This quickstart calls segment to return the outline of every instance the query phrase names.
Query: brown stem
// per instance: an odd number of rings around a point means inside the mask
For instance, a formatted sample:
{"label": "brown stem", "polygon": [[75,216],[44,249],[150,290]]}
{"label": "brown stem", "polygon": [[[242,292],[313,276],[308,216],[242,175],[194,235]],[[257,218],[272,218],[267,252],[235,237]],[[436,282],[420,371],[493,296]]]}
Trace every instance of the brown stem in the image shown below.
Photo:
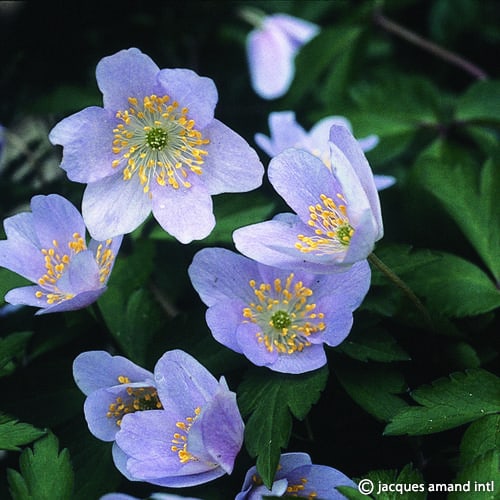
{"label": "brown stem", "polygon": [[424,318],[427,324],[432,330],[434,329],[431,317],[427,309],[409,286],[388,266],[373,253],[368,256],[368,261],[372,264],[388,278],[393,284],[399,288],[414,305]]}
{"label": "brown stem", "polygon": [[488,75],[483,70],[464,58],[412,32],[384,16],[381,12],[375,10],[373,17],[375,23],[387,31],[396,35],[446,61],[447,62],[460,68],[471,75],[480,80],[488,79]]}

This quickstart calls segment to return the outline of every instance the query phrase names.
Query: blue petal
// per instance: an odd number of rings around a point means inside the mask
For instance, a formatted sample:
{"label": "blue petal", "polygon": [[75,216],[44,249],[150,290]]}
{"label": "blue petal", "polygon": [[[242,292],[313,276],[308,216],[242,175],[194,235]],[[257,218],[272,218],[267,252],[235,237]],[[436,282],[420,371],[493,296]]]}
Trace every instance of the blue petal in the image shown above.
{"label": "blue petal", "polygon": [[160,88],[156,80],[157,75],[160,70],[151,58],[136,48],[130,48],[101,59],[96,68],[96,77],[99,88],[103,94],[104,107],[113,111],[129,109],[128,97],[135,97],[142,101],[143,97],[158,93]]}

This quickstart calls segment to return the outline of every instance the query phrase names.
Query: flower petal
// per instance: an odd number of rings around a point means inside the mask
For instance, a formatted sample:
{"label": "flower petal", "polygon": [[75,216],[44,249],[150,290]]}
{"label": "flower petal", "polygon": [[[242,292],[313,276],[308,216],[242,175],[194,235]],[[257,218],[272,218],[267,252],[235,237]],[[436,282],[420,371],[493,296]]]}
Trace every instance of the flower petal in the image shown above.
{"label": "flower petal", "polygon": [[129,109],[128,97],[135,97],[141,100],[145,96],[158,93],[159,87],[156,80],[157,75],[160,70],[151,58],[136,48],[130,48],[101,59],[96,68],[96,77],[99,88],[103,94],[104,107],[113,111]]}
{"label": "flower petal", "polygon": [[309,207],[320,202],[320,193],[335,199],[338,193],[343,194],[342,188],[331,172],[320,159],[305,151],[291,148],[284,151],[271,160],[268,171],[268,177],[275,190],[282,196],[290,207],[294,210],[304,223],[308,222],[310,213]]}
{"label": "flower petal", "polygon": [[264,25],[263,29],[255,30],[249,33],[246,44],[248,61],[252,86],[255,92],[261,97],[265,99],[274,99],[280,97],[286,93],[293,79],[295,70],[293,60],[294,50],[287,38],[280,30],[273,29],[272,25],[268,27]]}
{"label": "flower petal", "polygon": [[215,462],[228,474],[232,472],[235,460],[243,444],[244,424],[239,411],[236,401],[236,394],[221,386],[219,390],[204,410],[201,416],[201,433],[203,437],[203,444],[205,449],[212,457]]}
{"label": "flower petal", "polygon": [[82,392],[87,395],[99,389],[114,386],[120,383],[118,378],[124,376],[128,377],[131,382],[152,381],[154,377],[150,371],[144,369],[122,356],[112,356],[108,353],[104,351],[90,351],[82,353],[76,357],[73,363],[73,376],[77,385]]}
{"label": "flower petal", "polygon": [[[378,231],[375,240],[376,241],[383,236],[383,227],[380,203],[372,172],[367,160],[359,144],[345,127],[339,126],[333,126],[330,133],[330,139],[335,147],[331,148],[332,156],[332,167],[335,168],[335,158],[342,162],[341,155],[345,157],[356,174],[368,198]],[[344,180],[344,174],[347,172],[343,169],[338,169],[336,174],[339,178],[343,186],[349,185]]]}
{"label": "flower petal", "polygon": [[210,194],[217,194],[225,192],[245,192],[258,188],[262,183],[264,168],[255,151],[241,136],[219,121],[215,119],[202,130],[204,137],[211,141],[205,148],[208,153],[205,160],[201,179]]}
{"label": "flower petal", "polygon": [[154,217],[162,227],[166,231],[182,243],[187,244],[194,240],[202,239],[209,235],[215,226],[215,218],[213,214],[212,200],[204,187],[198,183],[193,183],[190,188],[173,189],[169,186],[162,186],[152,185],[152,208]]}
{"label": "flower petal", "polygon": [[255,142],[271,157],[276,156],[287,148],[298,147],[307,140],[307,132],[296,122],[295,112],[291,111],[270,112],[268,120],[269,124],[270,138],[258,133],[255,136]]}
{"label": "flower petal", "polygon": [[5,241],[0,241],[0,266],[10,270],[33,282],[37,282],[40,277],[46,272],[43,255],[40,250],[36,249],[31,243],[24,240],[13,241],[7,240]]}
{"label": "flower petal", "polygon": [[162,69],[157,76],[158,81],[166,95],[170,97],[171,101],[178,101],[180,108],[188,108],[187,118],[195,120],[194,128],[199,130],[203,128],[214,119],[214,110],[218,100],[218,95],[216,87],[212,79],[206,77],[202,77],[193,71],[188,69]]}
{"label": "flower petal", "polygon": [[220,301],[232,300],[238,298],[245,302],[249,294],[243,291],[248,285],[248,280],[252,274],[256,276],[258,272],[256,263],[250,259],[223,248],[205,248],[196,253],[191,264],[188,269],[189,276],[194,287],[206,305],[211,306]]}
{"label": "flower petal", "polygon": [[[57,240],[61,245],[74,240],[74,234],[76,233],[84,239],[86,230],[82,216],[72,203],[61,196],[53,194],[46,196],[38,195],[33,197],[31,201],[31,206],[36,234],[42,248],[48,249],[54,247],[54,240]],[[63,254],[69,250],[61,249]]]}
{"label": "flower petal", "polygon": [[243,353],[236,336],[236,332],[243,319],[242,311],[246,304],[239,301],[230,301],[227,299],[211,306],[206,313],[206,322],[214,338],[220,343],[236,352]]}
{"label": "flower petal", "polygon": [[166,405],[171,404],[175,404],[177,409],[185,417],[190,416],[194,408],[203,406],[218,390],[218,383],[211,373],[193,357],[187,353],[181,350],[173,350],[165,353],[158,361],[155,367],[155,380],[160,400]]}
{"label": "flower petal", "polygon": [[86,186],[82,201],[82,214],[90,234],[95,239],[101,241],[120,235],[132,232],[145,220],[151,211],[151,199],[145,194],[137,176],[133,176],[130,180],[124,181],[121,172]]}
{"label": "flower petal", "polygon": [[60,167],[66,171],[70,180],[83,183],[93,182],[116,173],[112,166],[115,156],[112,151],[112,145],[114,138],[113,130],[116,125],[115,115],[100,107],[89,107],[62,120],[50,131],[49,138],[52,144],[63,146],[63,157]]}

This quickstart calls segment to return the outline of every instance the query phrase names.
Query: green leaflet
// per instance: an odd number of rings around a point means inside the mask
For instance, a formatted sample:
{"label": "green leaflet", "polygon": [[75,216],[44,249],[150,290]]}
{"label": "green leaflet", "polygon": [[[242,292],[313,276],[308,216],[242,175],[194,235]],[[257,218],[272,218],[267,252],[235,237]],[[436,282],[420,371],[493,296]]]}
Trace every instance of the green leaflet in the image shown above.
{"label": "green leaflet", "polygon": [[20,456],[20,472],[12,469],[8,469],[8,479],[11,493],[13,500],[52,500],[56,498],[60,500],[71,500],[73,489],[73,472],[67,448],[59,452],[59,444],[57,439],[52,433],[34,443],[33,448],[26,448]]}
{"label": "green leaflet", "polygon": [[266,370],[251,370],[238,389],[238,402],[242,416],[251,415],[246,423],[245,432],[245,443],[250,456],[257,456],[257,469],[265,485],[270,488],[279,462],[280,450],[288,445],[292,424],[292,415],[300,420],[304,419],[312,406],[319,398],[320,394],[327,382],[328,371],[325,367],[315,371],[300,375],[289,375],[273,373]]}
{"label": "green leaflet", "polygon": [[495,375],[485,370],[479,369],[472,369],[465,372],[457,372],[452,374],[447,378],[442,378],[435,381],[430,385],[420,387],[411,393],[412,398],[421,406],[411,406],[403,409],[393,417],[385,429],[384,434],[389,435],[398,435],[402,434],[415,435],[431,434],[453,428],[500,411],[500,401],[498,397],[500,393],[500,379]]}

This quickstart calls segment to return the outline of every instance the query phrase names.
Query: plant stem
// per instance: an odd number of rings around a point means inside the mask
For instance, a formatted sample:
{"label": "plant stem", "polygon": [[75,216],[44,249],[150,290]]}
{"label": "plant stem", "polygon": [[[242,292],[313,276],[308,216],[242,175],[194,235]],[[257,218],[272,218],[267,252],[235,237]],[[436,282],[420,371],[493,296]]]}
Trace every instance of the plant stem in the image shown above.
{"label": "plant stem", "polygon": [[427,309],[409,286],[389,267],[372,252],[368,257],[368,261],[372,264],[388,278],[393,284],[399,288],[402,292],[414,305],[421,314],[430,328],[434,330],[432,319]]}
{"label": "plant stem", "polygon": [[471,75],[480,80],[488,79],[488,75],[483,70],[464,58],[428,40],[405,28],[384,16],[380,11],[376,10],[373,15],[374,22],[385,30],[398,36],[446,61],[447,62],[460,68]]}

